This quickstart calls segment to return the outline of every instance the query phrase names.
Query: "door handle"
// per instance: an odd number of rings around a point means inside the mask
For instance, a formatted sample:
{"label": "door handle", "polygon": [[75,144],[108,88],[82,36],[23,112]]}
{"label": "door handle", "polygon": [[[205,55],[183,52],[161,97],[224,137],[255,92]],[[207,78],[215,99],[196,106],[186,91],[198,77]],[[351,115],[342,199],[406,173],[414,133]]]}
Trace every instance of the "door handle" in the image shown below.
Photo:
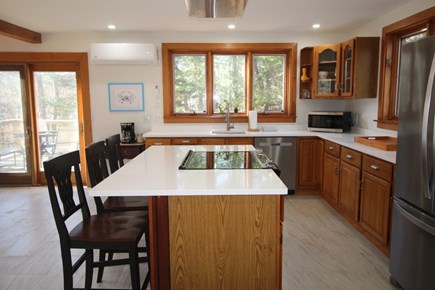
{"label": "door handle", "polygon": [[[432,61],[429,77],[426,89],[424,105],[423,114],[422,131],[421,154],[421,158],[423,169],[424,194],[426,198],[431,199],[434,190],[435,176],[434,168],[435,160],[435,156],[434,154],[431,166],[432,176],[429,177],[428,151],[428,135],[433,133],[434,127],[434,110],[432,102],[432,98],[435,76],[435,56]],[[432,144],[434,144],[435,140],[432,140]]]}

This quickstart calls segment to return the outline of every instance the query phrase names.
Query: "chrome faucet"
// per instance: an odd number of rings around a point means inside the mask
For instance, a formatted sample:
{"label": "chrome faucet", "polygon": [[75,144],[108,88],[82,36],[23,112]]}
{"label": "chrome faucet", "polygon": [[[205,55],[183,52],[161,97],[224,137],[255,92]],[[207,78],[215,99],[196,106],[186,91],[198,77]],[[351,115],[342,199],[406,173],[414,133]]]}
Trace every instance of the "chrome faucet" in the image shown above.
{"label": "chrome faucet", "polygon": [[225,114],[226,130],[226,131],[230,131],[230,129],[234,128],[234,124],[231,124],[230,121],[229,104],[228,102],[227,104]]}

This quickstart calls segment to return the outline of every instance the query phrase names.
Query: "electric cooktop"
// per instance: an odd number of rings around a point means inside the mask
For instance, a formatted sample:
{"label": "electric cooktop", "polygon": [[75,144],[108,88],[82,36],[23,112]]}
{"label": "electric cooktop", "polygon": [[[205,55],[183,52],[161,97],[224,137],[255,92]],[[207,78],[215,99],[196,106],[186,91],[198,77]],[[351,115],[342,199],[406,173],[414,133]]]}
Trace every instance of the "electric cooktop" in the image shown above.
{"label": "electric cooktop", "polygon": [[264,154],[258,151],[194,151],[190,150],[179,167],[180,170],[184,170],[188,169],[193,170],[218,169],[272,169],[277,166]]}

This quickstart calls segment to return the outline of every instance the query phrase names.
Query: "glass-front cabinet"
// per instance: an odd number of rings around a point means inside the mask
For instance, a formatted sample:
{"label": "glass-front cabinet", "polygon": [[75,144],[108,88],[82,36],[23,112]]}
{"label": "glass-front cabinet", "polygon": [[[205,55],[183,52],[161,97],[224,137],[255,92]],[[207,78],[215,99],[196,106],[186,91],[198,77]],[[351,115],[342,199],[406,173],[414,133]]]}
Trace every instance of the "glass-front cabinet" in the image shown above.
{"label": "glass-front cabinet", "polygon": [[352,90],[353,88],[353,51],[354,41],[353,39],[341,44],[342,57],[341,64],[342,62],[341,72],[340,77],[341,75],[341,82],[339,86],[339,90],[341,91],[341,96],[346,97],[351,97],[353,94]]}
{"label": "glass-front cabinet", "polygon": [[319,99],[350,98],[377,98],[377,89],[379,58],[379,37],[357,37],[348,41],[340,43],[328,45],[321,45],[313,47],[306,47],[301,50],[301,58],[300,99],[308,99],[312,98]]}
{"label": "glass-front cabinet", "polygon": [[314,76],[314,97],[338,97],[338,88],[340,73],[340,45],[338,44],[336,45],[327,45],[319,46],[315,47],[314,52],[314,69],[318,72]]}

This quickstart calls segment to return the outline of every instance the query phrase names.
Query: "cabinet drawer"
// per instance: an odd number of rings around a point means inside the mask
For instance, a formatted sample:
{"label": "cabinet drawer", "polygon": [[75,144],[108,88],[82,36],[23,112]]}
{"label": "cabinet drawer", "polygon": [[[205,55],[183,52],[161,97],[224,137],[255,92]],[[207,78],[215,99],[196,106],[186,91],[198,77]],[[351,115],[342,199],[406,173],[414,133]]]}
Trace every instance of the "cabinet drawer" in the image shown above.
{"label": "cabinet drawer", "polygon": [[139,144],[131,145],[121,145],[121,154],[124,159],[132,159],[141,153],[144,149],[144,144],[138,143]]}
{"label": "cabinet drawer", "polygon": [[343,147],[341,149],[341,160],[353,165],[359,168],[361,168],[361,166],[362,154],[356,151]]}
{"label": "cabinet drawer", "polygon": [[337,144],[329,141],[325,141],[325,152],[326,152],[334,156],[339,158],[340,156],[340,145]]}
{"label": "cabinet drawer", "polygon": [[147,148],[154,145],[159,145],[157,146],[164,145],[170,145],[171,143],[169,138],[148,138],[146,139],[145,140],[145,147]]}
{"label": "cabinet drawer", "polygon": [[392,181],[393,165],[390,163],[367,155],[363,155],[363,170],[383,179],[389,182],[391,182]]}
{"label": "cabinet drawer", "polygon": [[225,138],[213,137],[209,137],[211,138],[202,138],[201,141],[201,145],[225,145],[226,143],[226,142]]}
{"label": "cabinet drawer", "polygon": [[199,144],[199,142],[198,138],[174,138],[171,140],[171,144],[174,145],[195,145]]}

